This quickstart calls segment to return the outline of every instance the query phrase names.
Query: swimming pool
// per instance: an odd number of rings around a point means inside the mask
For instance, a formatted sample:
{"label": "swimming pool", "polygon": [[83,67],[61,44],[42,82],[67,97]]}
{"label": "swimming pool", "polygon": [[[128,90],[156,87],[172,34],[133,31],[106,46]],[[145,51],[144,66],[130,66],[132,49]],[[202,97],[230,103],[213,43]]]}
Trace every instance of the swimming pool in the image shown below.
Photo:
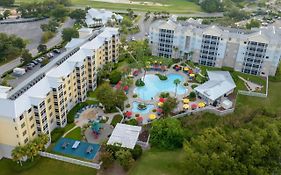
{"label": "swimming pool", "polygon": [[147,108],[144,110],[139,110],[138,108],[138,104],[140,103],[136,102],[133,102],[133,106],[132,111],[133,112],[137,114],[146,114],[150,112],[154,107],[154,105],[148,104],[147,103]]}
{"label": "swimming pool", "polygon": [[178,85],[177,90],[177,94],[179,94],[181,95],[187,92],[187,89],[182,85],[181,85],[183,82],[184,84],[184,76],[183,76],[179,74],[172,73],[167,75],[168,79],[163,81],[159,79],[159,78],[157,75],[151,74],[146,75],[144,80],[145,84],[145,86],[141,87],[137,87],[134,89],[134,93],[144,100],[150,100],[150,99],[155,97],[158,93],[165,92],[167,92],[174,93],[176,87],[173,80],[178,79],[182,82],[181,83],[180,85]]}
{"label": "swimming pool", "polygon": [[[100,148],[100,145],[98,144],[93,144],[80,141],[80,142],[79,146],[75,149],[72,148],[73,144],[78,140],[75,140],[67,138],[60,138],[53,149],[54,152],[62,153],[63,154],[72,156],[89,160],[93,160]],[[90,150],[92,151],[89,151]],[[87,152],[88,151],[90,152]]]}

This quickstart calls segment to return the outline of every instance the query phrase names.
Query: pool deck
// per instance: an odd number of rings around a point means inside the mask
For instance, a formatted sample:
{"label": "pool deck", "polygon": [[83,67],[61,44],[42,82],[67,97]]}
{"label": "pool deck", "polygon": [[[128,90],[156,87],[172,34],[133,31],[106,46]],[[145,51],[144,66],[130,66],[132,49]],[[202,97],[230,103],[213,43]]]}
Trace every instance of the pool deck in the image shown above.
{"label": "pool deck", "polygon": [[[133,106],[133,102],[137,102],[139,103],[143,102],[147,104],[151,104],[155,106],[155,107],[146,114],[142,115],[140,115],[144,118],[143,123],[144,124],[148,123],[150,121],[149,119],[149,115],[153,113],[154,114],[158,117],[156,118],[160,118],[155,111],[154,113],[153,110],[153,109],[157,109],[157,105],[159,101],[159,97],[160,93],[156,94],[154,98],[151,100],[144,100],[139,97],[135,98],[133,97],[134,93],[134,90],[136,87],[134,83],[131,88],[130,86],[127,96],[128,96],[128,100],[124,103],[126,104],[124,105],[129,104],[131,105],[130,108],[125,108],[124,112],[125,111],[132,111]],[[168,75],[169,74],[178,74],[183,76],[185,81],[181,82],[181,86],[182,85],[187,89],[186,93],[180,95],[176,94],[178,95],[176,97],[179,102],[178,108],[176,110],[180,111],[181,109],[182,111],[182,106],[181,102],[183,98],[189,95],[189,93],[193,91],[192,87],[190,86],[194,84],[198,85],[198,83],[192,83],[187,81],[189,80],[187,75],[181,71],[176,71],[171,68],[164,72],[160,71],[148,71],[147,70],[146,75],[151,74],[155,75],[156,73],[160,73]],[[134,77],[134,82],[138,79],[143,78],[144,74],[144,71],[142,71],[138,76]],[[183,84],[186,82],[188,82],[188,86],[184,86]],[[171,96],[174,96],[175,94],[171,92],[170,91]]]}

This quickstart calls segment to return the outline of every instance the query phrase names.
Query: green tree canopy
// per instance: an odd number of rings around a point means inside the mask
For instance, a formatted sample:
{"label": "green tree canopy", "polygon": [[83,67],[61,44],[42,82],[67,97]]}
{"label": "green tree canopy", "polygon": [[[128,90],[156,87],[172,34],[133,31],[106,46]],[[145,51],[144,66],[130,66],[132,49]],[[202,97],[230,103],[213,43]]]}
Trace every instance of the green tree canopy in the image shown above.
{"label": "green tree canopy", "polygon": [[183,142],[184,136],[184,132],[181,125],[180,121],[174,118],[168,118],[164,119],[161,119],[156,121],[152,123],[152,127],[150,131],[150,142],[153,147],[155,147],[163,149],[173,149],[181,147]]}
{"label": "green tree canopy", "polygon": [[64,30],[63,28],[62,37],[64,41],[69,41],[73,38],[77,38],[79,37],[79,33],[76,29],[72,28],[65,28]]}

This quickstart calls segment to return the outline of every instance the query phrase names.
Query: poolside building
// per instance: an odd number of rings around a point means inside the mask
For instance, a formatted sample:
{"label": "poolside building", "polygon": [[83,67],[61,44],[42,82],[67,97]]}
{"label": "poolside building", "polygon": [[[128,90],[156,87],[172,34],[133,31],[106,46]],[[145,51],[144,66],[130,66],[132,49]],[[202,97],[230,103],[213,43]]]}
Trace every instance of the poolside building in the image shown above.
{"label": "poolside building", "polygon": [[134,149],[135,146],[137,142],[139,135],[141,131],[141,127],[139,126],[134,126],[125,124],[117,123],[107,143],[107,144],[112,145],[119,145],[122,147],[127,148]]}
{"label": "poolside building", "polygon": [[208,76],[209,80],[201,85],[200,85],[194,89],[199,99],[203,99],[207,104],[213,105],[215,106],[219,104],[223,101],[227,99],[227,96],[231,94],[234,90],[236,87],[236,85],[228,71],[207,71]]}
{"label": "poolside building", "polygon": [[168,20],[160,20],[156,21],[150,26],[149,41],[153,55],[168,58],[181,58],[187,60],[191,60],[196,63],[203,65],[215,67],[228,67],[232,68],[236,71],[256,75],[266,76],[269,75],[275,75],[281,55],[281,29],[273,26],[264,28],[255,28],[251,30],[246,30],[224,27],[213,25],[202,25],[199,20],[177,21],[175,17]]}
{"label": "poolside building", "polygon": [[114,22],[121,23],[123,19],[124,18],[120,15],[104,9],[96,9],[92,8],[87,11],[85,22],[87,25],[87,27],[93,28],[105,26],[108,22]]}
{"label": "poolside building", "polygon": [[26,144],[42,133],[50,135],[51,131],[58,127],[64,127],[67,122],[67,113],[77,104],[86,100],[86,95],[88,90],[93,90],[96,88],[97,72],[97,68],[103,66],[106,62],[117,61],[118,57],[119,35],[117,28],[105,28],[93,32],[87,37],[72,45],[68,45],[68,49],[52,60],[45,66],[40,69],[25,80],[13,88],[0,86],[0,149],[0,158],[4,157],[11,158],[11,151],[16,146],[21,146]]}

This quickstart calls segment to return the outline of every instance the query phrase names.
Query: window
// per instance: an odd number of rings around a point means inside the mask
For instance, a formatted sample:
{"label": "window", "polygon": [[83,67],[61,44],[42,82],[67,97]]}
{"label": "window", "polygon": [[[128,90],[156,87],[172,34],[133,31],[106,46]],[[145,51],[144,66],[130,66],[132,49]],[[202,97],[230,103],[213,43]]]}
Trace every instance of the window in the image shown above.
{"label": "window", "polygon": [[24,137],[27,133],[26,129],[23,133],[23,135]]}
{"label": "window", "polygon": [[21,120],[25,117],[22,115],[19,117],[20,119]]}
{"label": "window", "polygon": [[22,123],[21,128],[24,128],[25,127],[25,123],[26,122]]}
{"label": "window", "polygon": [[32,110],[31,107],[28,111],[29,114]]}
{"label": "window", "polygon": [[31,116],[29,120],[30,121],[34,120],[33,119],[33,116]]}
{"label": "window", "polygon": [[24,143],[27,143],[28,142],[28,138],[27,137],[24,141]]}

